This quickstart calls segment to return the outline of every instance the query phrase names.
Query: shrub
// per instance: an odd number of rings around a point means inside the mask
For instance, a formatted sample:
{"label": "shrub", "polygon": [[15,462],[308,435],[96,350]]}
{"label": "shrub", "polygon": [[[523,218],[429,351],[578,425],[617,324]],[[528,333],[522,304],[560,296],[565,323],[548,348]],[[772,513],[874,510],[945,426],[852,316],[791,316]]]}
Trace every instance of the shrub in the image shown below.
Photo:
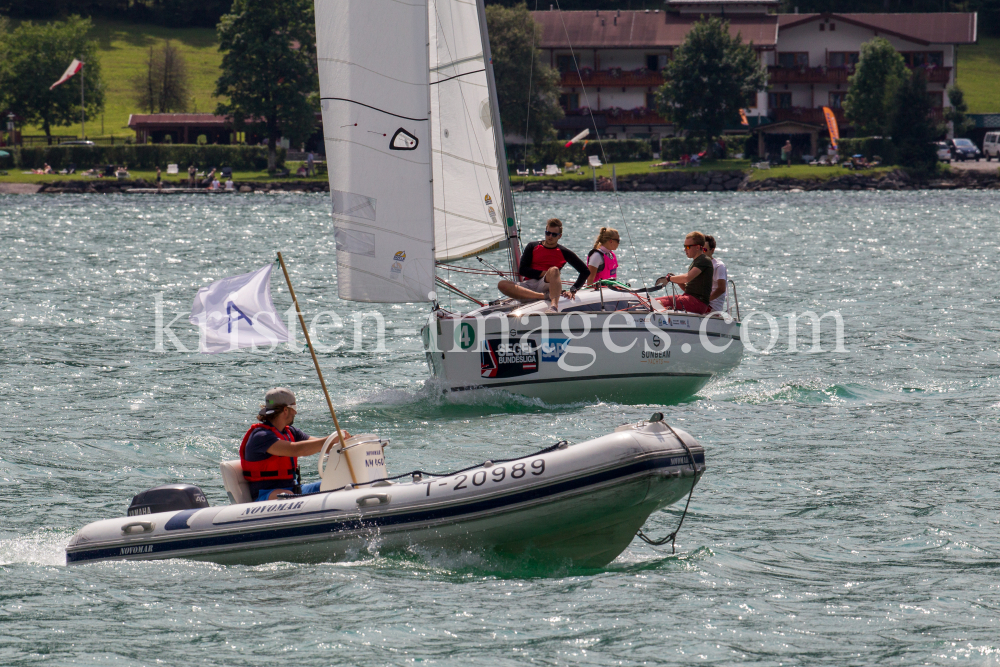
{"label": "shrub", "polygon": [[[203,168],[229,166],[235,170],[250,171],[261,171],[267,169],[267,151],[266,147],[248,146],[208,145],[204,146],[157,144],[149,145],[126,145],[111,146],[61,146],[22,148],[15,150],[15,160],[18,167],[27,169],[40,168],[46,163],[57,169],[65,168],[70,164],[76,165],[78,172],[93,166],[109,164],[126,165],[135,169],[153,169],[173,163],[184,166],[192,163]],[[284,149],[278,148],[278,165],[283,165],[286,153]]]}
{"label": "shrub", "polygon": [[838,143],[838,153],[842,158],[860,154],[870,161],[875,156],[881,156],[883,164],[897,164],[897,152],[892,140],[880,137],[862,137],[858,138],[841,138]]}

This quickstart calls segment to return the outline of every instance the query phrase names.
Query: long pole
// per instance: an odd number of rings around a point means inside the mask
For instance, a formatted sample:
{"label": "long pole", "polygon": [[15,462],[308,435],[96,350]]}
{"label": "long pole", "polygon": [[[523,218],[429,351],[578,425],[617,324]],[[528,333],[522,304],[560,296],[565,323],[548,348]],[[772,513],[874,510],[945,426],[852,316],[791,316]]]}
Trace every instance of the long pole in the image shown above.
{"label": "long pole", "polygon": [[81,84],[81,127],[82,139],[86,139],[85,124],[85,104],[84,81],[84,75],[83,70],[84,64],[81,64],[80,76]]}
{"label": "long pole", "polygon": [[[277,252],[277,256],[287,283],[292,300],[302,328],[307,345],[309,349],[335,426],[342,448],[346,445],[330,396],[305,324],[303,316],[299,308],[295,294],[281,252]],[[352,480],[357,484],[357,478],[354,473],[349,456],[344,455]]]}

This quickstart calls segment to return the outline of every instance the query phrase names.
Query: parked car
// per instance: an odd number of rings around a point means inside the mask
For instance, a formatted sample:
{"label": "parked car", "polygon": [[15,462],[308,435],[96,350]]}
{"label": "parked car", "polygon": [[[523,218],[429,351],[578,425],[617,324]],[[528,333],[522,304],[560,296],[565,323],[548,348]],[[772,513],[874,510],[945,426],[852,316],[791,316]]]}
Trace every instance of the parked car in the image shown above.
{"label": "parked car", "polygon": [[934,148],[935,146],[938,161],[950,163],[952,158],[951,155],[951,150],[946,142],[934,142]]}
{"label": "parked car", "polygon": [[963,161],[971,159],[979,160],[982,154],[976,146],[971,140],[965,138],[949,139],[948,144],[951,151],[952,160],[959,160]]}
{"label": "parked car", "polygon": [[990,132],[985,135],[983,147],[983,152],[985,155],[987,161],[990,161],[994,157],[1000,160],[1000,132]]}
{"label": "parked car", "polygon": [[68,145],[85,146],[95,146],[94,142],[90,140],[72,140],[66,141],[60,143],[59,145],[64,146]]}

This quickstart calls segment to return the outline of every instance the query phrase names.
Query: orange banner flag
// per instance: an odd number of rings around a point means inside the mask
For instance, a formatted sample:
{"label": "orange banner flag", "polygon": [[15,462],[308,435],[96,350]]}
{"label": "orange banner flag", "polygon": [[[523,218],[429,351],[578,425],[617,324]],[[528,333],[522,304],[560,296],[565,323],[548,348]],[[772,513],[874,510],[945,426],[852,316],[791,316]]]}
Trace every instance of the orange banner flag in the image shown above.
{"label": "orange banner flag", "polygon": [[836,150],[839,140],[839,131],[836,118],[832,110],[828,107],[823,107],[823,111],[830,137],[831,146]]}
{"label": "orange banner flag", "polygon": [[747,126],[749,125],[748,119],[746,113],[744,109],[740,109],[739,111],[741,122],[742,125]]}

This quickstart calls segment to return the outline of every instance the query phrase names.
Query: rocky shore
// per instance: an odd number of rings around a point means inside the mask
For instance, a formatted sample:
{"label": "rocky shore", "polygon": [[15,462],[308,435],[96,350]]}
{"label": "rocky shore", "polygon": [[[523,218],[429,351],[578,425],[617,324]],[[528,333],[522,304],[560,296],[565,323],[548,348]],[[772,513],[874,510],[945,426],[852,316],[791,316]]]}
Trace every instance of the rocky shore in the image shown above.
{"label": "rocky shore", "polygon": [[[42,193],[87,193],[110,194],[124,193],[136,189],[155,189],[155,183],[149,182],[143,179],[129,180],[94,179],[85,181],[57,181],[41,185],[37,192]],[[278,182],[250,182],[242,181],[235,184],[237,191],[242,193],[263,192],[329,192],[328,182],[303,181],[290,180]],[[162,190],[168,193],[172,190],[188,190],[187,183],[164,182]]]}
{"label": "rocky shore", "polygon": [[[949,175],[920,179],[900,170],[880,173],[849,172],[831,179],[799,179],[777,176],[751,182],[750,173],[739,171],[668,171],[639,175],[624,176],[618,179],[618,189],[623,192],[740,191],[888,190],[953,189],[1000,189],[1000,174],[994,172],[953,170]],[[85,181],[59,181],[31,187],[31,191],[43,193],[97,193],[110,194],[155,188],[155,184],[142,179],[121,181],[96,179]],[[236,189],[242,193],[313,192],[329,192],[328,182],[290,180],[277,182],[239,182]],[[547,180],[513,184],[514,192],[593,192],[594,185],[592,180]],[[612,191],[613,185],[609,178],[600,178],[597,182],[597,190]],[[185,184],[164,182],[163,190],[184,189]],[[23,188],[17,192],[30,192]]]}

